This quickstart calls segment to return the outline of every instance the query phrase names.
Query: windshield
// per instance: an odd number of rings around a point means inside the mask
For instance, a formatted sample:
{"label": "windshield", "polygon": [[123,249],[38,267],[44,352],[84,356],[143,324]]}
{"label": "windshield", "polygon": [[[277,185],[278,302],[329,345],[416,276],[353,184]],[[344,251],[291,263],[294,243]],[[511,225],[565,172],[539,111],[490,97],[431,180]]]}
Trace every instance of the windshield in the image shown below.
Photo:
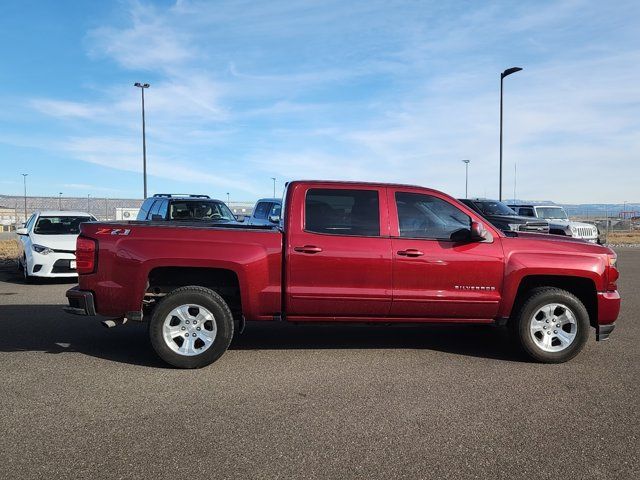
{"label": "windshield", "polygon": [[566,213],[562,207],[536,207],[537,217],[545,219],[562,219],[564,220],[569,218]]}
{"label": "windshield", "polygon": [[87,216],[41,216],[35,225],[33,233],[41,235],[76,235],[80,233],[79,227],[81,223],[95,220],[94,218]]}
{"label": "windshield", "polygon": [[516,212],[503,203],[496,201],[480,201],[475,203],[483,213],[487,215],[494,215],[517,216]]}
{"label": "windshield", "polygon": [[202,220],[220,222],[236,221],[235,217],[228,207],[223,202],[207,201],[176,201],[171,203],[169,219],[174,220],[185,220],[189,221],[196,220]]}

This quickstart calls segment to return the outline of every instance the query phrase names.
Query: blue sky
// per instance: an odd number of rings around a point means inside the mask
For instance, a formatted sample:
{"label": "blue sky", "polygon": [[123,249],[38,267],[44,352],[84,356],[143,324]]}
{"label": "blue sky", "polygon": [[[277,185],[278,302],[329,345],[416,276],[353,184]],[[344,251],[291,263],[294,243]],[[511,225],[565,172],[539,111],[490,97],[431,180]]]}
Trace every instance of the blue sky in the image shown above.
{"label": "blue sky", "polygon": [[0,5],[0,194],[22,194],[22,173],[27,173],[30,194],[125,197],[142,196],[140,91],[132,86],[137,81],[152,83],[146,94],[149,192],[193,192],[246,201],[271,194],[274,175],[280,191],[285,180],[309,178],[386,181],[426,185],[459,196],[464,194],[464,158],[470,159],[470,195],[497,197],[498,157],[499,71],[514,65],[525,69],[505,80],[504,190],[511,197],[516,163],[518,198],[542,198],[568,203],[639,201],[640,147],[640,8],[639,2],[563,1],[559,2],[329,1],[149,2],[5,1]]}

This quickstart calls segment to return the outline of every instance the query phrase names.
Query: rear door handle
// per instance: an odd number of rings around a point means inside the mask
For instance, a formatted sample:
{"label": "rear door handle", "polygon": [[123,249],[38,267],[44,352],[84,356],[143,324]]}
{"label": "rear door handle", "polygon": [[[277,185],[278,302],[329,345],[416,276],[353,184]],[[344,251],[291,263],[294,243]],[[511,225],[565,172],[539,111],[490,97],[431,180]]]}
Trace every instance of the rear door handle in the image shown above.
{"label": "rear door handle", "polygon": [[397,255],[401,256],[412,257],[417,257],[422,256],[425,254],[421,251],[416,249],[408,249],[406,250],[402,250],[397,252]]}
{"label": "rear door handle", "polygon": [[322,248],[312,245],[304,245],[306,246],[302,246],[294,247],[294,251],[302,253],[313,254],[317,253],[322,252]]}

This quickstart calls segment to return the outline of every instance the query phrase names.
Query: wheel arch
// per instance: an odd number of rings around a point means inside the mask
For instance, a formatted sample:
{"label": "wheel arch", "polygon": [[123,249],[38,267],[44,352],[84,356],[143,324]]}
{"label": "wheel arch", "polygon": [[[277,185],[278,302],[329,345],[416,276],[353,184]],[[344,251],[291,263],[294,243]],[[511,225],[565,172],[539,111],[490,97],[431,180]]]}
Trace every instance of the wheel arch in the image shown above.
{"label": "wheel arch", "polygon": [[542,287],[553,287],[563,289],[576,296],[584,305],[589,315],[590,325],[596,327],[598,320],[597,291],[595,283],[591,278],[577,276],[555,275],[526,275],[521,280],[518,287],[510,313],[510,317],[514,315],[522,304],[528,297],[530,292],[534,289]]}
{"label": "wheel arch", "polygon": [[240,281],[238,274],[233,270],[225,268],[182,266],[162,266],[151,269],[148,274],[147,287],[145,294],[145,299],[160,298],[174,290],[187,286],[199,286],[211,289],[223,298],[231,310],[234,318],[239,319],[243,314],[243,308]]}

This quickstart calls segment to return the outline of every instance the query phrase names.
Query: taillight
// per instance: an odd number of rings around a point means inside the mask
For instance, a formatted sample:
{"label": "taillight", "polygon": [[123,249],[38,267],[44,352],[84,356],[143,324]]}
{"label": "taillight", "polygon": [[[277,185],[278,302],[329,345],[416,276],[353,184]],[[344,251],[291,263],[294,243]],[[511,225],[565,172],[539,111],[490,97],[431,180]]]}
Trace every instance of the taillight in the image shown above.
{"label": "taillight", "polygon": [[76,269],[79,274],[87,274],[92,273],[95,271],[97,260],[97,242],[92,239],[80,236],[78,236],[76,244]]}
{"label": "taillight", "polygon": [[608,254],[608,264],[606,270],[607,287],[607,291],[613,291],[617,290],[617,281],[619,277],[619,272],[616,265],[617,263],[617,256],[614,254]]}

